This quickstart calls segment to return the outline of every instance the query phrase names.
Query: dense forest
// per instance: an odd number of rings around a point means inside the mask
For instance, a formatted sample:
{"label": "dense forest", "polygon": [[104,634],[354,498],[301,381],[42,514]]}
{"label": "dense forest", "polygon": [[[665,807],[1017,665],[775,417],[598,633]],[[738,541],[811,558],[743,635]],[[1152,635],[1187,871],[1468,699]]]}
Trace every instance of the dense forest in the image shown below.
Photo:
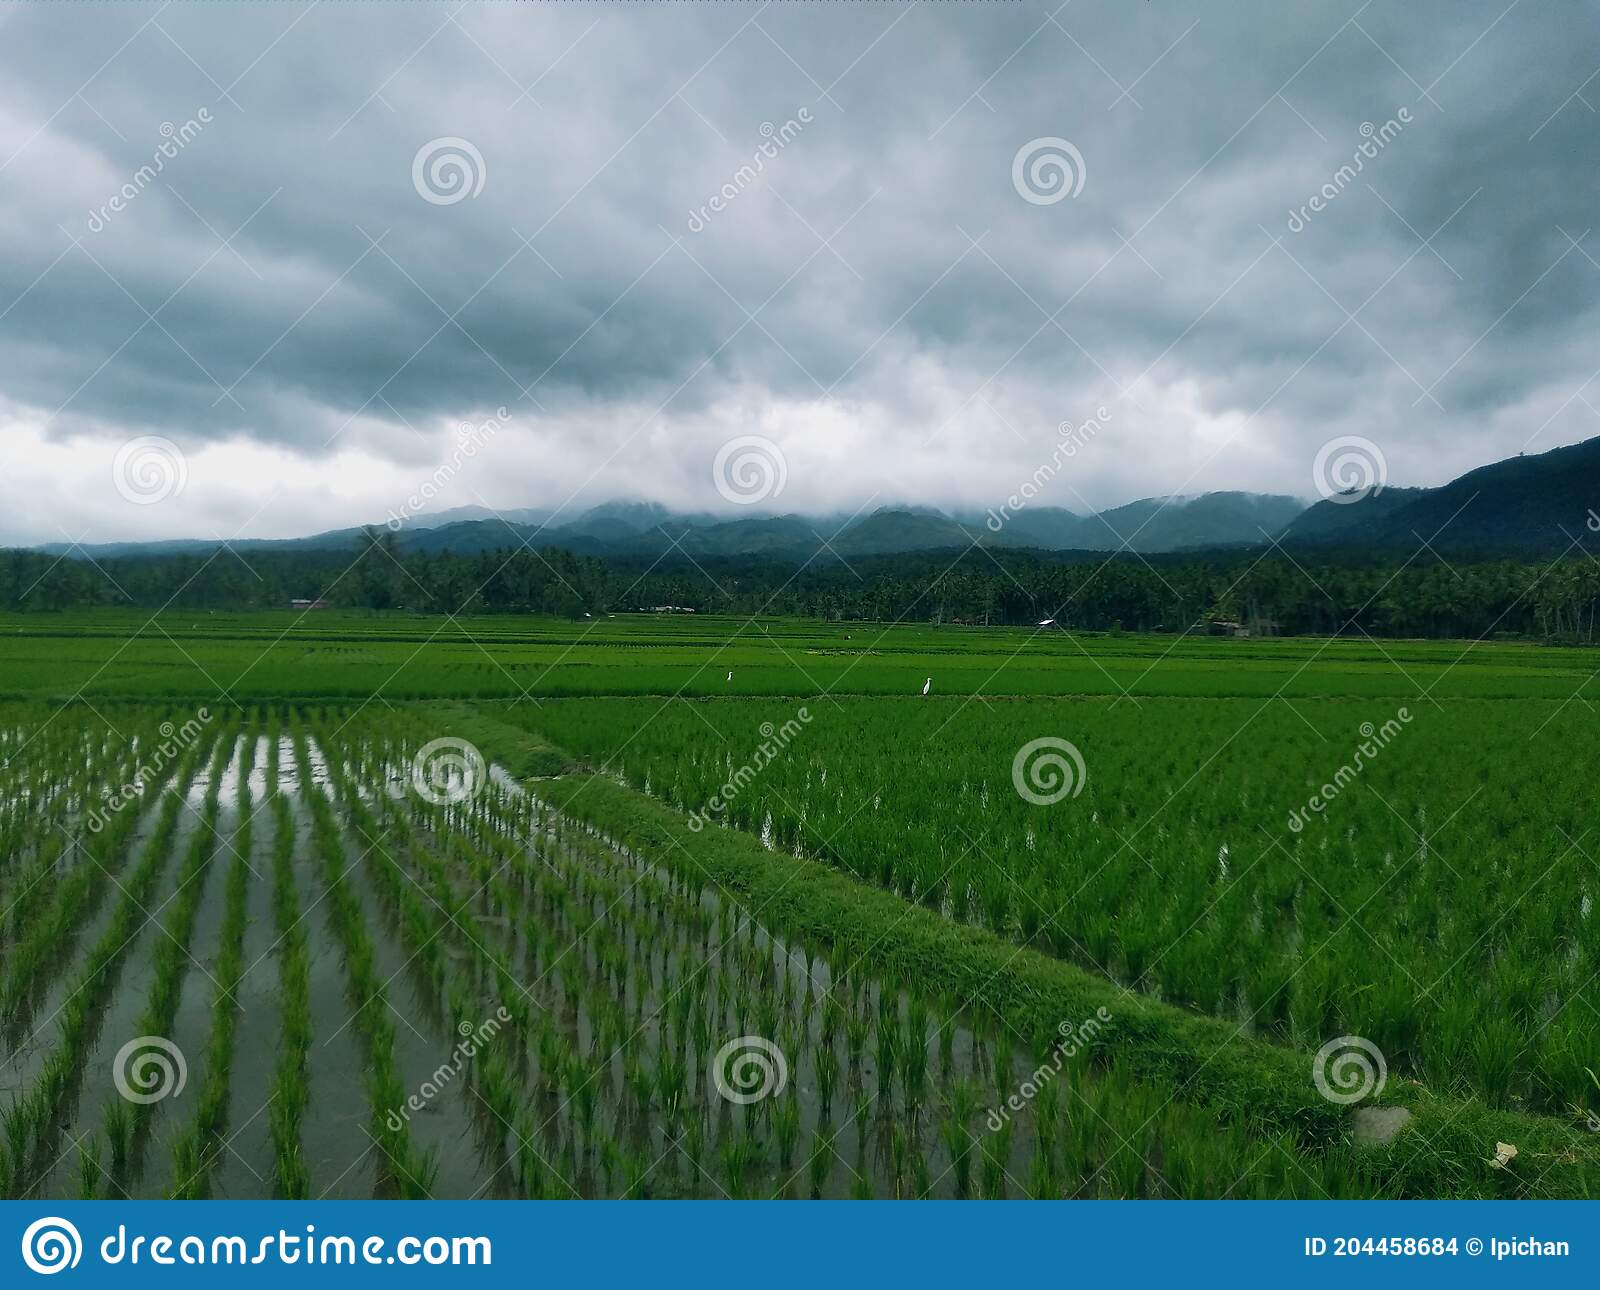
{"label": "dense forest", "polygon": [[815,616],[820,618],[1026,624],[1050,618],[1077,628],[1181,631],[1200,621],[1234,620],[1260,633],[1319,634],[1347,631],[1383,636],[1474,638],[1497,634],[1592,640],[1600,595],[1600,564],[1586,556],[1544,564],[1501,560],[1451,564],[1426,556],[1403,563],[1379,556],[1294,557],[1241,550],[1156,556],[976,549],[813,561],[803,566],[762,557],[633,561],[587,557],[556,548],[473,553],[401,554],[388,533],[374,531],[358,552],[298,549],[88,560],[21,551],[0,551],[0,608],[13,612],[42,612],[98,606],[240,609],[288,607],[293,599],[324,599],[333,607],[437,613],[534,613],[570,616],[674,606],[705,612]]}

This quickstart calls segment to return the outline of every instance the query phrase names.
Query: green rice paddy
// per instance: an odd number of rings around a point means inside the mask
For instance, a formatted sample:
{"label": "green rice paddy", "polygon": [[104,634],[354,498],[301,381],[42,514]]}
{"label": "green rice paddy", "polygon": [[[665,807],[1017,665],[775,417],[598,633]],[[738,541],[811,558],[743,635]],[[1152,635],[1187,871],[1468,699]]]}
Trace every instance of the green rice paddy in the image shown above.
{"label": "green rice paddy", "polygon": [[[1071,1197],[1590,1196],[1600,1189],[1600,872],[1586,746],[1597,651],[1492,643],[1208,639],[677,617],[421,619],[317,615],[31,616],[0,620],[0,1193],[36,1197]],[[1374,1108],[1405,1111],[1399,1130],[1374,1131]]]}

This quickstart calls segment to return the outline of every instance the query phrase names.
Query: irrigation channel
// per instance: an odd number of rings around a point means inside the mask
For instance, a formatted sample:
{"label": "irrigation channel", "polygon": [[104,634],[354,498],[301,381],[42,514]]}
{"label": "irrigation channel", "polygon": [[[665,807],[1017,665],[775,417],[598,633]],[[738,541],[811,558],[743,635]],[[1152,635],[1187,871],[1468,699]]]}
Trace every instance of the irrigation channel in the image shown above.
{"label": "irrigation channel", "polygon": [[1314,1152],[1218,1119],[1126,1074],[1098,1039],[1116,1016],[1062,1017],[1056,1034],[1025,1040],[976,1001],[925,996],[863,973],[860,954],[783,940],[685,863],[662,864],[563,814],[497,768],[462,791],[422,791],[417,759],[436,732],[411,715],[267,710],[193,720],[132,705],[108,714],[22,709],[0,721],[0,1028],[1,1194],[12,1197],[954,1197],[1325,1196],[1350,1187],[1336,1149]]}

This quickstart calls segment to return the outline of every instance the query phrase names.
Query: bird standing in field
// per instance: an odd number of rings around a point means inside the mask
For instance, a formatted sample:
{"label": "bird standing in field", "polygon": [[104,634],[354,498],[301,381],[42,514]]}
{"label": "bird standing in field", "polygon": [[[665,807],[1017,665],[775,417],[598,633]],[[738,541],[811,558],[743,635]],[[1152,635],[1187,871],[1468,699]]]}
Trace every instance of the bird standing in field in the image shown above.
{"label": "bird standing in field", "polygon": [[931,688],[931,677],[926,679],[921,692],[923,697],[927,697],[930,692]]}
{"label": "bird standing in field", "polygon": [[730,669],[727,674],[726,680],[730,683],[733,677],[733,673]]}

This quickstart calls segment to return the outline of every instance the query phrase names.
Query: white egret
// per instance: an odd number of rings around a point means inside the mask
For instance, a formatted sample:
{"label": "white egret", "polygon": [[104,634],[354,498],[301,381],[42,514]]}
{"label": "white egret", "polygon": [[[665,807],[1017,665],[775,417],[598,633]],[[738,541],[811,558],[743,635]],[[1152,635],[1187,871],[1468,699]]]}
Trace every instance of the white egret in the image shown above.
{"label": "white egret", "polygon": [[931,687],[931,677],[926,679],[926,680],[921,692],[923,697],[925,697],[930,693]]}

